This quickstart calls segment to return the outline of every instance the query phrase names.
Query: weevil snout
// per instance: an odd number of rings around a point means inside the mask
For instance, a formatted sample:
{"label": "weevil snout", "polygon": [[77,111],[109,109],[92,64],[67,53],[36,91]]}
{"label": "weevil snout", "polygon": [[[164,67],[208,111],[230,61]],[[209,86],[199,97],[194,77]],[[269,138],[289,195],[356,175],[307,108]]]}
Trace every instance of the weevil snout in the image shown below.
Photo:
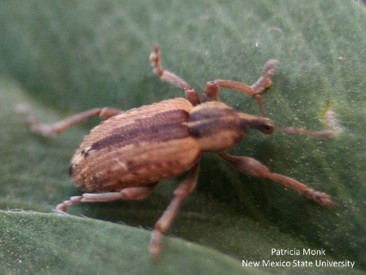
{"label": "weevil snout", "polygon": [[258,117],[257,119],[251,128],[255,129],[263,133],[264,134],[271,134],[273,133],[275,128],[271,120],[265,117]]}
{"label": "weevil snout", "polygon": [[248,128],[257,130],[263,133],[264,134],[271,134],[274,132],[275,128],[272,122],[269,118],[265,117],[260,117],[254,116],[244,113],[239,113],[241,125],[242,128],[246,130]]}

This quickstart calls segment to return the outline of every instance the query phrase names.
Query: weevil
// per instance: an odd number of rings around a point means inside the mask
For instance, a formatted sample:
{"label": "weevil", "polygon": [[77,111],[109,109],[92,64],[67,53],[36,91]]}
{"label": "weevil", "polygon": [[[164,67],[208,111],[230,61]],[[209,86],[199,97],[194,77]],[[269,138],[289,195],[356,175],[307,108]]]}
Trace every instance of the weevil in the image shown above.
{"label": "weevil", "polygon": [[[33,132],[46,136],[62,133],[69,128],[93,117],[100,117],[103,121],[91,130],[84,139],[72,158],[69,173],[76,186],[88,192],[78,196],[74,196],[55,206],[59,212],[65,212],[73,205],[84,202],[107,202],[121,200],[142,200],[149,196],[160,181],[177,176],[187,171],[189,176],[176,187],[171,203],[157,222],[152,233],[149,249],[152,258],[159,258],[162,235],[167,231],[178,212],[184,199],[195,189],[199,173],[199,163],[201,155],[206,152],[214,152],[241,172],[250,176],[269,179],[299,192],[322,206],[334,206],[329,194],[317,191],[292,178],[272,172],[263,164],[250,157],[232,155],[226,152],[236,144],[252,129],[268,135],[277,130],[271,120],[263,115],[262,100],[262,93],[271,87],[277,60],[268,60],[259,79],[251,86],[232,80],[216,80],[207,82],[201,103],[198,93],[185,81],[174,73],[163,68],[158,47],[154,45],[150,58],[153,71],[162,80],[184,89],[185,97],[170,99],[125,111],[113,108],[96,108],[75,115],[52,125],[41,123],[29,114],[27,120]],[[256,98],[262,116],[257,116],[240,112],[220,101],[218,94],[221,87],[242,93]],[[332,137],[333,130],[314,132],[298,128],[285,128],[278,130],[286,133],[328,138]]]}

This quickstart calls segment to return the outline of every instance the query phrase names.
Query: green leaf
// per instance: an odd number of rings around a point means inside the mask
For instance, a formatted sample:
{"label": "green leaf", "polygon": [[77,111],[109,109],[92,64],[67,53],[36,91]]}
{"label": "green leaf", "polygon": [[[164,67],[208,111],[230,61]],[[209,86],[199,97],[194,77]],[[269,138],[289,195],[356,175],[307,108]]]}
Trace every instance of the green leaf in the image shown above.
{"label": "green leaf", "polygon": [[165,241],[166,254],[157,262],[151,261],[145,245],[149,240],[149,233],[145,230],[95,220],[78,218],[70,216],[59,216],[52,214],[43,214],[31,212],[10,212],[1,212],[0,220],[2,226],[0,230],[2,238],[0,242],[2,247],[0,258],[3,262],[2,267],[10,273],[17,274],[85,274],[143,274],[169,274],[181,270],[188,274],[206,273],[221,274],[225,272],[232,274],[239,274],[242,269],[237,261],[212,250],[176,240]]}
{"label": "green leaf", "polygon": [[[0,168],[1,210],[0,273],[102,273],[119,273],[197,273],[282,272],[363,272],[366,268],[366,260],[363,253],[366,241],[365,178],[366,95],[365,91],[366,51],[365,8],[352,0],[268,1],[192,1],[42,1],[1,1],[0,6],[0,72],[4,75],[0,80],[0,152],[3,160]],[[156,267],[148,259],[149,232],[138,227],[150,230],[169,203],[175,186],[183,177],[161,183],[155,193],[145,201],[82,205],[72,208],[69,215],[61,217],[51,212],[55,205],[65,199],[81,192],[73,186],[67,175],[69,159],[87,131],[86,127],[78,127],[57,138],[47,139],[32,135],[12,109],[18,102],[29,102],[37,117],[47,122],[54,122],[73,113],[97,106],[112,106],[125,109],[183,95],[179,89],[159,81],[151,71],[148,58],[152,43],[158,43],[162,50],[164,66],[175,72],[201,91],[207,81],[220,78],[239,80],[250,84],[256,81],[266,60],[273,58],[280,60],[273,87],[264,96],[264,109],[279,128],[291,126],[317,130],[325,129],[324,112],[329,106],[336,113],[336,122],[342,130],[330,141],[276,133],[269,137],[252,132],[232,150],[233,154],[253,156],[274,171],[297,179],[318,190],[331,194],[339,206],[334,209],[323,208],[273,182],[244,176],[213,154],[203,156],[198,189],[187,200],[171,229],[164,242],[163,261]],[[355,261],[355,268],[321,268],[275,267],[243,268],[241,260],[259,260],[291,261],[296,260]],[[255,101],[240,94],[223,91],[220,99],[241,111],[259,115]],[[325,249],[327,256],[271,256],[271,248],[284,249]],[[181,238],[200,245],[192,245],[174,238]],[[9,211],[13,209],[25,209],[33,212]],[[93,219],[75,218],[82,215]],[[124,223],[129,226],[109,223]]]}

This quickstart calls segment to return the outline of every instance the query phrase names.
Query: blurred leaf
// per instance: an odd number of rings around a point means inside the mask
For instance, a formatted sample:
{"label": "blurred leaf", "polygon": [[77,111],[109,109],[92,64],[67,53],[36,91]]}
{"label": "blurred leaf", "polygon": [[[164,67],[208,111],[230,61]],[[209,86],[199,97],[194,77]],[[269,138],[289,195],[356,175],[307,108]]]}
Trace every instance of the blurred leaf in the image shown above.
{"label": "blurred leaf", "polygon": [[166,254],[156,263],[151,261],[145,245],[149,240],[149,234],[144,230],[94,220],[71,217],[62,217],[51,214],[44,214],[29,212],[2,212],[0,218],[2,226],[0,230],[2,238],[0,242],[2,247],[0,258],[3,262],[2,266],[6,268],[12,274],[85,274],[112,274],[170,274],[176,271],[184,270],[184,274],[194,274],[210,272],[210,274],[222,274],[226,272],[233,274],[239,274],[242,269],[234,260],[211,250],[180,241],[172,240],[166,241]]}
{"label": "blurred leaf", "polygon": [[[82,241],[86,251],[89,243],[93,252],[82,256],[87,268],[78,273],[98,272],[96,257],[100,257],[95,248],[117,251],[125,241],[122,236],[131,236],[141,253],[147,253],[148,234],[144,231],[97,221],[104,220],[151,228],[168,204],[177,181],[173,180],[161,184],[156,193],[144,202],[125,202],[76,206],[70,214],[92,217],[96,220],[81,220],[68,216],[61,219],[54,214],[39,214],[50,211],[57,203],[79,192],[70,182],[66,173],[70,157],[87,131],[83,126],[54,139],[46,139],[29,134],[20,117],[14,115],[13,106],[19,102],[29,102],[37,116],[48,122],[53,122],[74,112],[97,106],[115,106],[126,109],[182,95],[180,90],[161,82],[152,74],[148,60],[151,44],[158,43],[162,50],[164,66],[182,76],[198,90],[210,79],[225,78],[254,83],[267,59],[275,58],[281,61],[272,89],[264,96],[264,110],[279,127],[295,126],[311,129],[324,129],[324,111],[330,105],[343,131],[330,141],[277,134],[267,137],[252,132],[233,150],[233,154],[253,156],[275,171],[295,178],[319,190],[331,194],[339,207],[325,210],[293,192],[269,181],[243,176],[216,156],[209,154],[203,158],[198,190],[187,201],[169,234],[221,251],[235,259],[224,258],[222,263],[204,255],[209,250],[194,248],[200,256],[175,256],[180,261],[204,273],[214,269],[219,273],[227,266],[242,272],[241,260],[294,260],[291,256],[271,256],[270,248],[324,248],[327,256],[320,259],[356,261],[357,270],[366,270],[366,261],[363,253],[366,242],[365,172],[366,98],[365,88],[366,52],[365,8],[354,1],[266,1],[136,1],[30,1],[0,1],[0,70],[5,76],[0,83],[0,112],[2,124],[0,138],[2,160],[0,181],[2,193],[0,204],[1,209],[22,209],[36,211],[33,215],[20,212],[0,212],[0,219],[6,219],[2,229],[11,232],[14,238],[33,239],[32,234],[51,224],[46,243],[27,242],[21,247],[29,251],[35,250],[43,259],[20,267],[6,255],[17,249],[10,241],[5,241],[2,258],[6,263],[4,272],[62,272],[59,266],[70,264],[70,271],[76,268],[75,257],[64,258],[62,264],[56,259],[62,258],[69,246]],[[221,99],[241,111],[260,114],[254,101],[239,94],[223,91]],[[174,258],[175,253],[189,254],[190,246],[169,240],[163,257]],[[89,234],[100,234],[107,226],[106,239],[114,238],[112,244],[102,239],[96,243],[82,239]],[[57,234],[52,230],[58,227],[66,229],[71,223],[75,234]],[[118,272],[118,260],[110,260],[107,271]],[[139,266],[139,257],[132,261],[123,249],[129,267]],[[174,273],[168,261],[163,261],[164,273]],[[33,227],[16,226],[23,219]],[[270,272],[280,272],[284,268],[266,268]],[[330,269],[321,272],[344,272],[344,269]],[[302,260],[314,260],[321,258],[300,256]],[[147,272],[151,266],[147,264],[138,271]],[[202,265],[189,264],[192,259]],[[315,271],[303,268],[304,273]],[[51,239],[59,244],[53,247]],[[48,262],[46,269],[40,268]]]}

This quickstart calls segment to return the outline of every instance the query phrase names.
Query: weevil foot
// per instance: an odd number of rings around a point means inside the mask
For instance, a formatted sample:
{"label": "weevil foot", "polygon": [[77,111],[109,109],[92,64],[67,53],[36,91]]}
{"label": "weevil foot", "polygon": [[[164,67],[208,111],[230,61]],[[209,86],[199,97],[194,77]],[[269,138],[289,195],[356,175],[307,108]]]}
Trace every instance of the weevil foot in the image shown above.
{"label": "weevil foot", "polygon": [[45,137],[49,137],[55,135],[55,132],[53,127],[47,124],[39,123],[37,121],[30,118],[29,118],[27,119],[26,120],[27,124],[31,125],[30,126],[31,132]]}
{"label": "weevil foot", "polygon": [[23,116],[24,116],[24,120],[29,127],[32,132],[43,136],[51,136],[53,133],[53,129],[54,128],[49,125],[42,123],[39,122],[31,112],[31,108],[29,104],[25,103],[18,103],[15,107],[15,112]]}
{"label": "weevil foot", "polygon": [[152,232],[151,241],[149,247],[150,256],[153,261],[156,262],[160,259],[161,245],[162,234],[156,230]]}
{"label": "weevil foot", "polygon": [[161,77],[164,71],[163,67],[161,66],[160,55],[160,49],[157,45],[153,45],[152,47],[152,51],[149,58],[151,63],[151,65],[153,69],[154,73],[160,77]]}
{"label": "weevil foot", "polygon": [[73,196],[66,200],[56,206],[56,212],[62,214],[66,213],[70,207],[76,204],[80,203],[83,197],[81,196]]}
{"label": "weevil foot", "polygon": [[330,195],[329,195],[325,193],[313,190],[310,190],[312,191],[305,195],[307,196],[307,197],[322,206],[333,207],[337,206],[335,205],[337,204],[333,202]]}
{"label": "weevil foot", "polygon": [[278,66],[279,61],[275,59],[271,59],[267,61],[264,67],[263,76],[269,77],[273,77],[275,75],[276,69],[277,64]]}

